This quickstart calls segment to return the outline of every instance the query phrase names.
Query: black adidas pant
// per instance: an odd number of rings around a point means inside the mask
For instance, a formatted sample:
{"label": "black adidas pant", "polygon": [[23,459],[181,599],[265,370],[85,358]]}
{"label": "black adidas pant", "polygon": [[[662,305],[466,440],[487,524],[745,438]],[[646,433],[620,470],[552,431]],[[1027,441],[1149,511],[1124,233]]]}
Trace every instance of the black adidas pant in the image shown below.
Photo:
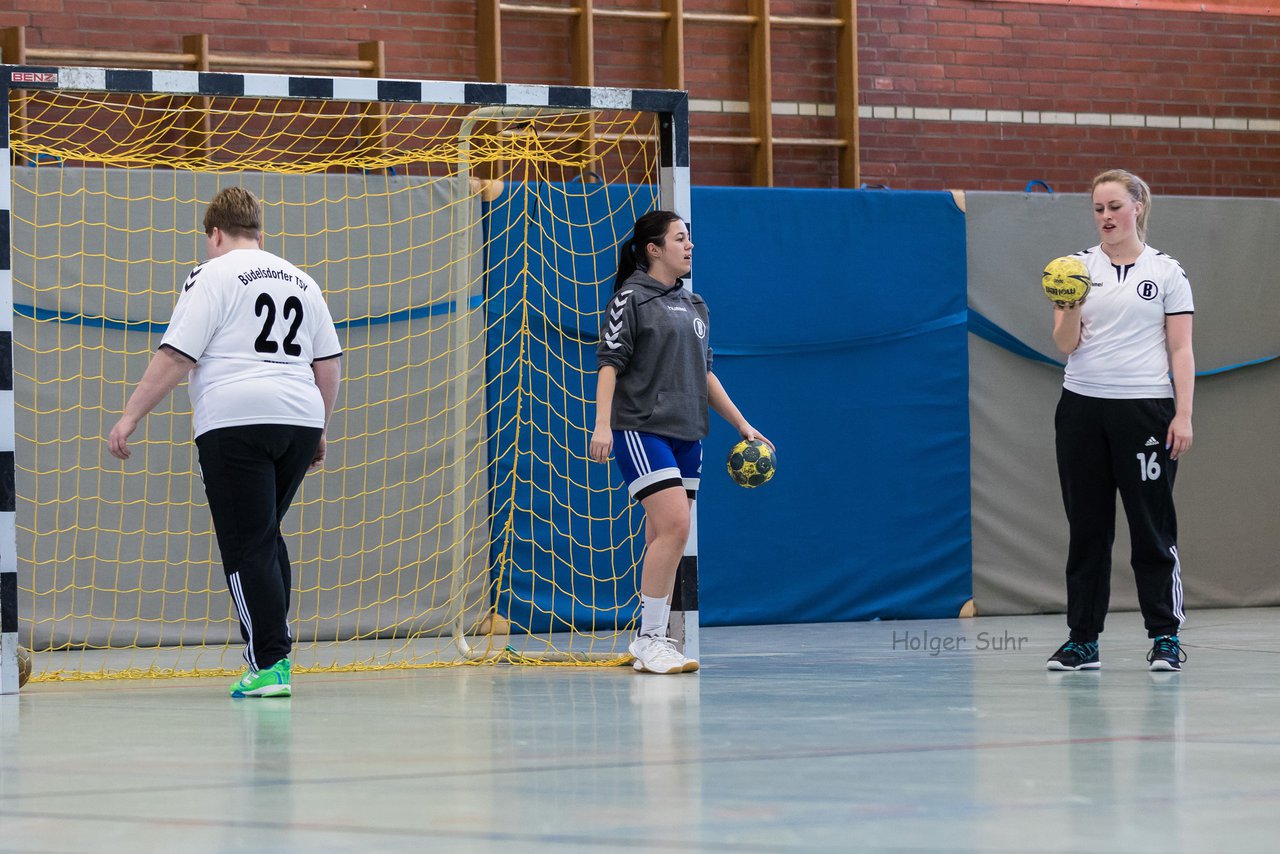
{"label": "black adidas pant", "polygon": [[1095,642],[1103,629],[1109,602],[1112,547],[1114,543],[1117,489],[1123,501],[1132,543],[1131,561],[1135,575],[1139,603],[1149,637],[1177,633],[1182,620],[1182,590],[1177,552],[1177,524],[1172,492],[1178,463],[1169,459],[1164,440],[1175,411],[1174,399],[1106,399],[1083,396],[1064,389],[1055,414],[1057,461],[1070,538],[1066,569],[1068,621],[1071,640]]}
{"label": "black adidas pant", "polygon": [[293,645],[287,624],[292,575],[286,546],[279,528],[317,450],[322,429],[289,425],[267,424],[234,426],[210,430],[196,438],[201,472],[229,589],[246,645],[244,656],[251,668],[264,669],[287,657]]}

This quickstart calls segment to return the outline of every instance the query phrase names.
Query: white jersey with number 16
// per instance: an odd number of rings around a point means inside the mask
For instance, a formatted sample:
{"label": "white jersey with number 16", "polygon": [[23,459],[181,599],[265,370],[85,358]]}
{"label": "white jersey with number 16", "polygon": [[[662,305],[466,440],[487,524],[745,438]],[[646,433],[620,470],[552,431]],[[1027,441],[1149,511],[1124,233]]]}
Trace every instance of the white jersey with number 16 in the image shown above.
{"label": "white jersey with number 16", "polygon": [[1133,264],[1119,266],[1112,264],[1099,245],[1075,254],[1090,270],[1092,286],[1080,310],[1082,339],[1067,361],[1063,386],[1072,392],[1091,397],[1114,399],[1173,398],[1166,334],[1167,316],[1195,313],[1190,283],[1178,261],[1147,245]]}
{"label": "white jersey with number 16", "polygon": [[341,356],[341,347],[325,298],[312,278],[290,263],[266,251],[238,249],[195,267],[187,278],[161,344],[196,361],[188,383],[196,437],[214,428],[250,424],[284,424],[324,427],[324,407],[311,367],[312,362]]}

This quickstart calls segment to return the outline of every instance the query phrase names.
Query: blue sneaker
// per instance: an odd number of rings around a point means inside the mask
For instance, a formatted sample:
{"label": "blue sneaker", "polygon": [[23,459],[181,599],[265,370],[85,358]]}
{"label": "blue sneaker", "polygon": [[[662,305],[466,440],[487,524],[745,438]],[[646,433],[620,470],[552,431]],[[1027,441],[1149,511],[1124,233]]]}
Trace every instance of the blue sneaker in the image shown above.
{"label": "blue sneaker", "polygon": [[1149,664],[1149,669],[1153,671],[1170,671],[1179,672],[1181,668],[1181,663],[1186,661],[1186,655],[1180,646],[1179,638],[1175,635],[1162,635],[1154,639],[1152,648],[1146,657]]}
{"label": "blue sneaker", "polygon": [[288,659],[282,659],[270,667],[259,671],[247,670],[240,680],[231,687],[229,695],[233,698],[260,697],[291,697],[290,677],[291,673],[291,666]]}
{"label": "blue sneaker", "polygon": [[1099,651],[1098,642],[1080,642],[1068,640],[1047,660],[1046,669],[1053,671],[1066,671],[1095,670],[1100,669]]}

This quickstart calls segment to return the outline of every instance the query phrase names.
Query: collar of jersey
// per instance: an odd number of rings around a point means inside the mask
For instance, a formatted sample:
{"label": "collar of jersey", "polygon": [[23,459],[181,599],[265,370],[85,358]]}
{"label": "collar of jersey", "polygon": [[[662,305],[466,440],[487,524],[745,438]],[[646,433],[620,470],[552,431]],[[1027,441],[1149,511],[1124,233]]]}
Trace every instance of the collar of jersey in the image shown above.
{"label": "collar of jersey", "polygon": [[637,270],[626,281],[626,285],[639,286],[654,292],[653,296],[668,296],[673,295],[682,290],[684,286],[683,279],[678,279],[674,285],[666,285],[656,280],[645,271]]}

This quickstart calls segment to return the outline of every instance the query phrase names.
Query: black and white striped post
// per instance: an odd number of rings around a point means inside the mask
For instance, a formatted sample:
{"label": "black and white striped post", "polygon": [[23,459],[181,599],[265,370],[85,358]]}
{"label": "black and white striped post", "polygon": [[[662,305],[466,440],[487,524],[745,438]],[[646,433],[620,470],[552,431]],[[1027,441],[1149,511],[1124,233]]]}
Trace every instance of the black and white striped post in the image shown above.
{"label": "black and white striped post", "polygon": [[13,291],[11,225],[12,199],[10,133],[10,72],[6,71],[0,87],[0,695],[18,692],[18,598],[16,542],[15,435],[12,340],[13,322]]}

